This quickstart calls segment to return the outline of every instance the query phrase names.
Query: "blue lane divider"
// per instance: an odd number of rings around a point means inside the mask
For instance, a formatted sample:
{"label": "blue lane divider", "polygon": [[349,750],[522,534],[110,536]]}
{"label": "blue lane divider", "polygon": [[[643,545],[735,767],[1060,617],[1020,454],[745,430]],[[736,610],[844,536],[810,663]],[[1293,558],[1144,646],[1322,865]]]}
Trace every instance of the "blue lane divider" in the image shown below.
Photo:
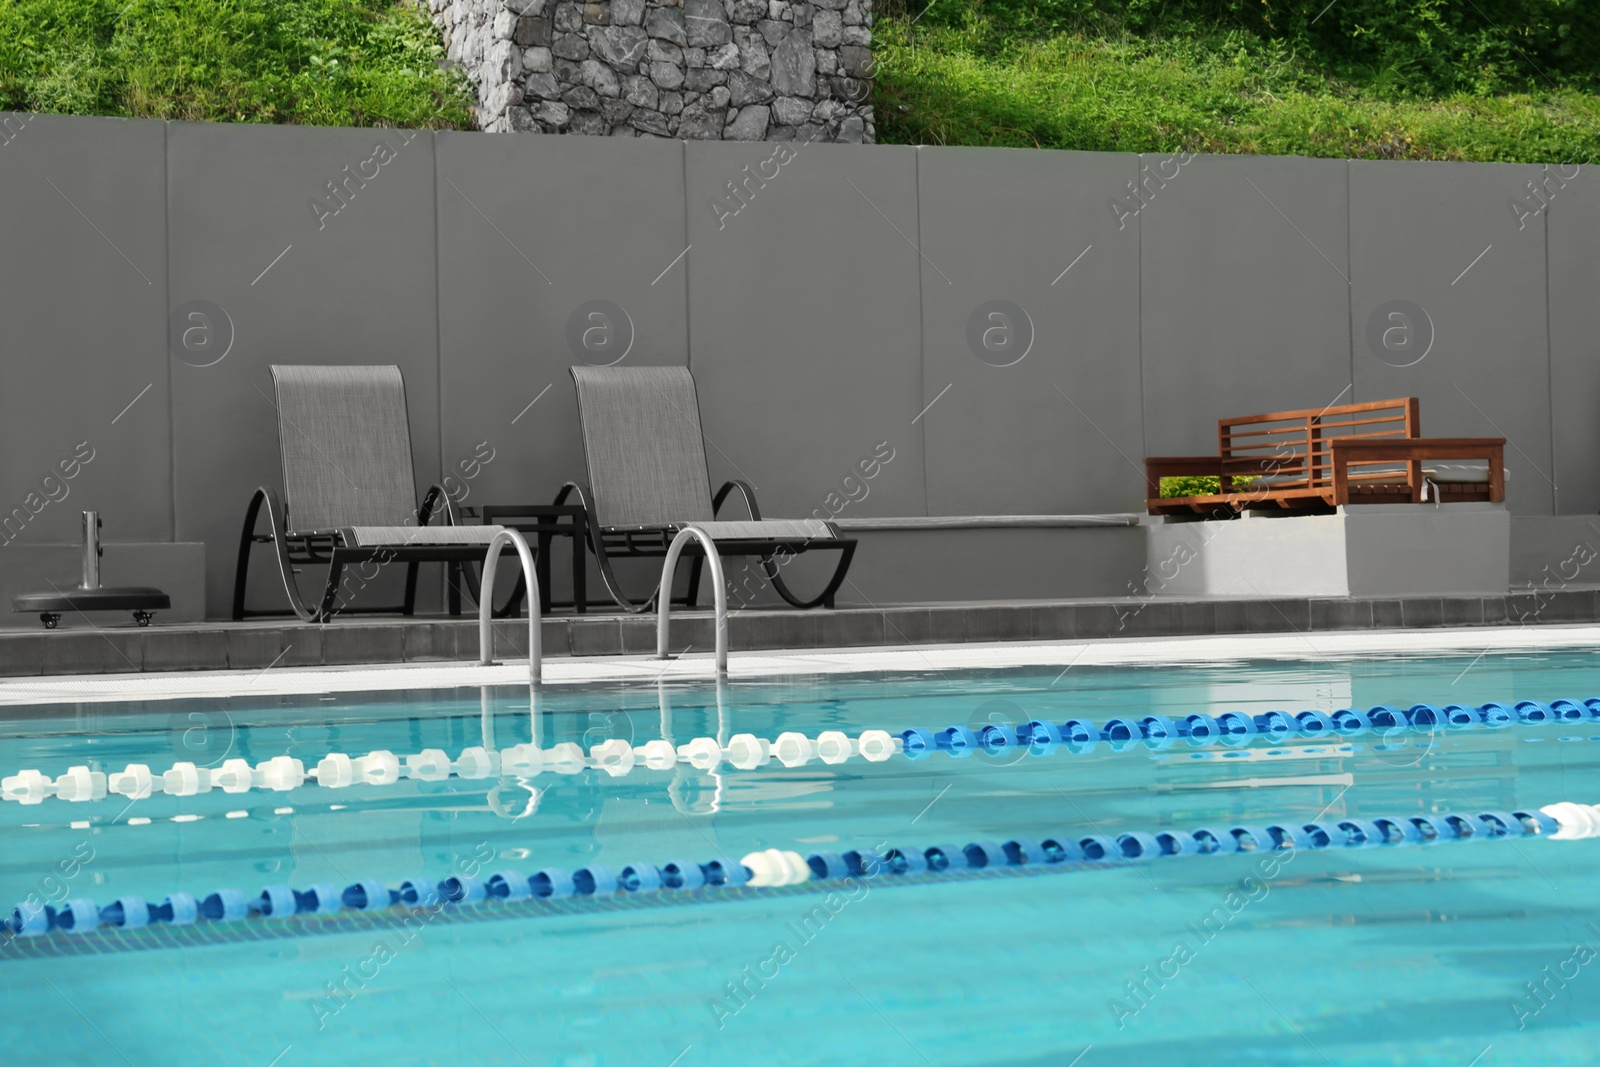
{"label": "blue lane divider", "polygon": [[996,755],[1021,747],[1038,756],[1063,749],[1075,755],[1091,752],[1102,742],[1117,752],[1139,745],[1159,752],[1182,740],[1195,747],[1222,745],[1243,747],[1260,740],[1273,745],[1293,738],[1328,740],[1355,738],[1372,732],[1385,737],[1404,732],[1503,728],[1514,723],[1532,725],[1562,722],[1600,723],[1600,696],[1584,700],[1558,699],[1547,704],[1526,700],[1509,705],[1495,701],[1478,706],[1417,704],[1405,709],[1382,705],[1365,710],[1342,709],[1329,713],[1311,709],[1294,714],[1276,710],[1254,715],[1232,710],[1217,716],[1197,712],[1176,720],[1160,715],[1111,718],[1102,727],[1087,719],[1070,718],[1061,723],[1037,719],[1018,725],[991,722],[976,729],[958,724],[937,730],[911,727],[898,733],[905,757],[918,760],[940,750],[957,759],[981,752]]}
{"label": "blue lane divider", "polygon": [[[453,875],[437,882],[405,881],[396,889],[374,880],[341,887],[327,883],[300,890],[284,885],[267,886],[252,898],[231,887],[199,897],[177,892],[154,906],[138,896],[124,896],[103,907],[86,898],[69,899],[60,906],[20,903],[0,925],[17,937],[87,933],[101,927],[131,930],[157,925],[176,927],[350,912],[372,912],[399,906],[417,908],[685,892],[706,888],[752,888],[753,869],[727,856],[703,863],[681,858],[662,865],[628,865],[616,872],[597,865],[575,871],[549,867],[531,874],[499,870],[484,877]],[[1295,820],[1145,833],[1063,835],[1040,839],[943,843],[920,849],[907,846],[816,853],[804,858],[810,881],[829,883],[849,877],[931,875],[1009,868],[1154,860],[1169,857],[1276,851],[1429,845],[1466,840],[1491,840],[1552,835],[1561,829],[1555,818],[1538,811],[1516,810],[1338,819],[1304,823]]]}

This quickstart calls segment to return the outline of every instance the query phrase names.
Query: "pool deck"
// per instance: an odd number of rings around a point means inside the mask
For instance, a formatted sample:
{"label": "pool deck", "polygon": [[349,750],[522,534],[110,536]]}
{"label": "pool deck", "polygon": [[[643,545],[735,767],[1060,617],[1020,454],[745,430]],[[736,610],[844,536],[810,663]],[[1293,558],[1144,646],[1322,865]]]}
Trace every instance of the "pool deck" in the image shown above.
{"label": "pool deck", "polygon": [[[949,671],[1033,668],[1055,672],[1054,684],[1079,667],[1272,661],[1319,662],[1401,655],[1449,656],[1461,660],[1463,677],[1489,652],[1600,651],[1600,625],[1500,626],[1449,629],[1254,634],[963,644],[748,653],[731,657],[729,683],[869,672],[912,672],[933,676]],[[73,706],[114,702],[230,698],[247,701],[270,696],[395,691],[418,692],[489,686],[527,686],[527,662],[511,660],[486,667],[470,661],[313,667],[286,667],[110,675],[82,675],[0,680],[0,720],[47,705]],[[715,681],[712,657],[697,652],[663,661],[646,654],[557,659],[544,663],[544,686],[579,684],[699,684],[709,688]],[[720,703],[724,686],[716,686]]]}
{"label": "pool deck", "polygon": [[[1525,629],[1600,622],[1600,586],[1495,596],[1352,599],[1127,598],[963,603],[809,611],[745,610],[729,616],[730,649],[736,654],[767,650],[795,652],[894,646],[955,646],[988,642],[1039,643],[1253,634],[1312,635],[1343,631],[1419,631],[1472,627]],[[131,625],[97,626],[81,616],[56,630],[0,630],[0,678],[196,671],[258,671],[365,665],[433,664],[476,660],[478,651],[476,620],[439,618],[337,620],[321,627],[290,621],[213,622],[137,628]],[[545,658],[644,657],[655,652],[655,615],[556,615],[542,620],[541,637]],[[712,651],[714,625],[710,611],[682,611],[672,615],[672,652],[692,655]],[[526,619],[495,622],[497,648],[502,656],[527,656]]]}

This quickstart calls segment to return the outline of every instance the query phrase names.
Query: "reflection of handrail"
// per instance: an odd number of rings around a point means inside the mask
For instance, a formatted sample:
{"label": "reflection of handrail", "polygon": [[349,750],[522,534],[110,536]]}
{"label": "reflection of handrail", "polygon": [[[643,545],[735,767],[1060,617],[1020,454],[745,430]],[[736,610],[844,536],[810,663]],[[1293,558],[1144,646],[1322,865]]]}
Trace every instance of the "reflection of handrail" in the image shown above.
{"label": "reflection of handrail", "polygon": [[[492,689],[501,687],[481,686],[480,691],[480,728],[482,736],[482,747],[491,754],[497,751],[495,719],[497,714]],[[528,687],[529,702],[527,707],[532,743],[536,746],[542,746],[543,726],[539,709],[540,685],[530,683]],[[522,706],[517,704],[506,704],[505,709],[508,713],[522,710]]]}
{"label": "reflection of handrail", "polygon": [[[647,765],[663,766],[663,760],[673,757],[678,761],[667,789],[668,795],[675,809],[684,814],[715,814],[720,811],[726,786],[725,777],[720,768],[721,758],[709,762],[704,758],[707,748],[725,754],[729,743],[729,728],[725,702],[726,678],[719,673],[716,680],[717,728],[715,738],[696,738],[685,746],[677,745],[672,727],[672,710],[665,678],[657,678],[657,691],[662,743],[655,743],[654,749],[643,749]],[[609,739],[603,746],[591,750],[590,763],[614,776],[627,773],[635,759],[631,745],[620,739]],[[709,777],[714,785],[710,797],[702,804],[697,804],[689,788],[699,783],[700,777]],[[743,734],[764,751],[771,749],[769,743]]]}
{"label": "reflection of handrail", "polygon": [[[664,677],[658,677],[656,682],[658,707],[660,719],[659,728],[661,738],[675,746],[677,744],[672,727],[672,710],[668,687]],[[726,703],[726,679],[719,676],[716,682],[715,695],[717,714],[717,725],[716,740],[719,745],[727,746],[730,728]]]}
{"label": "reflection of handrail", "polygon": [[726,596],[722,565],[713,539],[705,532],[693,526],[686,526],[677,533],[668,549],[664,562],[661,583],[658,589],[658,636],[657,659],[668,659],[668,629],[672,582],[676,564],[684,546],[692,539],[701,542],[711,572],[711,582],[714,592],[716,669],[719,678],[726,676],[728,668],[728,638]]}
{"label": "reflection of handrail", "polygon": [[483,687],[480,691],[480,728],[482,740],[482,746],[486,752],[494,752],[498,750],[495,738],[494,715],[493,705],[488,687]]}
{"label": "reflection of handrail", "polygon": [[483,568],[481,588],[489,590],[480,597],[479,617],[480,665],[493,665],[493,636],[490,618],[493,584],[501,549],[508,543],[514,545],[520,558],[524,579],[529,593],[528,610],[529,640],[529,684],[538,684],[541,679],[542,660],[539,603],[540,592],[531,551],[523,536],[514,529],[503,529],[494,535],[487,551]]}

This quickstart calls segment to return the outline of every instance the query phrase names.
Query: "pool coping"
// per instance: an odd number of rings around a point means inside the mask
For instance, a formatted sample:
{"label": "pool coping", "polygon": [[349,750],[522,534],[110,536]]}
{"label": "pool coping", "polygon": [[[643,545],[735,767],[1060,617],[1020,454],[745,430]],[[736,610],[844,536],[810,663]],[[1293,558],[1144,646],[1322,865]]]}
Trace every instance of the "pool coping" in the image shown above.
{"label": "pool coping", "polygon": [[[1600,587],[1569,586],[1497,596],[1421,596],[1386,598],[1332,598],[1140,597],[962,602],[804,611],[765,608],[734,611],[729,618],[730,648],[737,653],[765,650],[791,652],[850,648],[1166,637],[1258,633],[1367,632],[1514,625],[1600,624]],[[0,678],[452,662],[477,657],[477,620],[443,617],[340,619],[319,627],[290,620],[218,621],[137,628],[129,624],[101,627],[81,617],[62,619],[62,629],[0,630]],[[541,620],[541,644],[549,660],[647,654],[656,648],[654,615],[559,614]],[[711,649],[715,623],[709,611],[676,610],[671,630],[673,652]],[[526,654],[527,622],[507,619],[495,622],[496,645],[510,654]]]}
{"label": "pool coping", "polygon": [[[1591,649],[1600,654],[1600,625],[1514,626],[1435,630],[1239,634],[1172,637],[846,648],[732,656],[729,682],[854,673],[931,672],[1061,666],[1057,681],[1074,667],[1214,663],[1262,660],[1333,661],[1363,656],[1407,654],[1470,657],[1462,673],[1489,652]],[[528,685],[527,660],[484,666],[471,662],[273,668],[127,675],[84,675],[0,680],[0,707],[418,690]],[[664,661],[645,655],[550,659],[543,666],[545,686],[618,683],[714,683],[715,673],[711,655],[695,652]]]}

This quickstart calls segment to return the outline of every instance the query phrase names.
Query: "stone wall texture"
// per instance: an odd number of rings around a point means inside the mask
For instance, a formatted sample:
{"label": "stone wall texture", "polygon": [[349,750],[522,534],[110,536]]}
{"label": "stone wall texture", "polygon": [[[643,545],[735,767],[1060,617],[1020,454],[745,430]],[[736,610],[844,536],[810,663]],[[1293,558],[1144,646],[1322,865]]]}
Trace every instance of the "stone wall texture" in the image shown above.
{"label": "stone wall texture", "polygon": [[479,126],[489,132],[530,132],[736,140],[874,142],[870,0],[428,0],[433,17],[444,33],[449,61],[463,68],[479,88]]}

